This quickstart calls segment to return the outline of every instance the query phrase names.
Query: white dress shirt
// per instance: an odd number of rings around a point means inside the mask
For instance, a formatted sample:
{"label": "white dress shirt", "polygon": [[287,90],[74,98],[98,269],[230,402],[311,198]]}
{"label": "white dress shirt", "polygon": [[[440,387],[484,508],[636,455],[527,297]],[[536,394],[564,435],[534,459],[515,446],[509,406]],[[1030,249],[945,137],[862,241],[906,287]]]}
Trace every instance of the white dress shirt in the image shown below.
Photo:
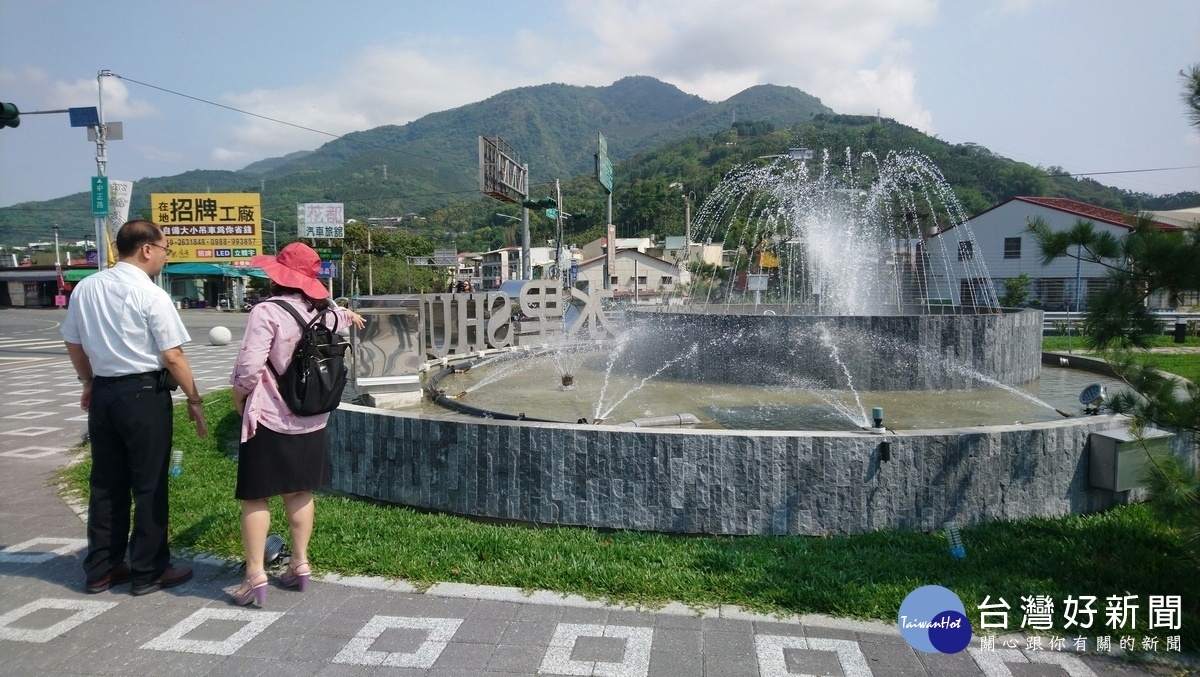
{"label": "white dress shirt", "polygon": [[65,342],[83,345],[95,376],[112,377],[156,371],[164,368],[161,353],[190,341],[190,337],[169,295],[153,283],[146,273],[132,264],[119,261],[115,266],[85,278],[75,287],[61,332]]}

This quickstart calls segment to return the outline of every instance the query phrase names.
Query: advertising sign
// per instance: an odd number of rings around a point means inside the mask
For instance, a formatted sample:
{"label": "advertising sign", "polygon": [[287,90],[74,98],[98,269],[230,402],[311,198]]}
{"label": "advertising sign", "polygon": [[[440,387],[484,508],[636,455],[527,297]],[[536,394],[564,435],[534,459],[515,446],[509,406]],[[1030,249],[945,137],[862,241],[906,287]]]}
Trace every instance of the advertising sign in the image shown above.
{"label": "advertising sign", "polygon": [[106,217],[105,228],[109,245],[108,250],[108,266],[112,267],[116,262],[116,249],[115,245],[116,235],[120,228],[129,218],[129,211],[133,182],[117,180],[108,178],[108,199],[109,209]]}
{"label": "advertising sign", "polygon": [[519,154],[498,136],[494,137],[479,136],[478,141],[479,175],[479,186],[482,193],[503,202],[518,203],[528,196],[528,168],[520,163]]}
{"label": "advertising sign", "polygon": [[299,203],[297,209],[298,237],[303,238],[322,238],[343,239],[345,222],[344,215],[344,205],[340,203]]}
{"label": "advertising sign", "polygon": [[160,193],[151,195],[152,218],[164,229],[171,252],[169,263],[195,263],[228,264],[238,267],[249,267],[251,257],[262,253],[260,195],[256,193],[219,193],[173,194]]}

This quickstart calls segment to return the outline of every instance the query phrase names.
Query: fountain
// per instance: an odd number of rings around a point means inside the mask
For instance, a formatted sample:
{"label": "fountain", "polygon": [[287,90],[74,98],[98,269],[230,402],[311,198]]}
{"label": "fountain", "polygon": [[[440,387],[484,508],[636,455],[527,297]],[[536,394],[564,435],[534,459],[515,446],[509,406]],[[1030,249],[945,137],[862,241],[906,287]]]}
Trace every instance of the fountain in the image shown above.
{"label": "fountain", "polygon": [[[564,340],[578,329],[527,335],[509,323],[508,298],[489,294],[356,299],[369,327],[355,337],[360,382],[374,384],[387,376],[397,345],[422,359],[431,396],[460,414],[429,405],[395,411],[346,405],[330,418],[335,489],[375,499],[464,514],[554,524],[716,534],[820,534],[897,527],[933,530],[949,520],[961,523],[1092,511],[1138,497],[1138,490],[1116,494],[1087,485],[1087,440],[1091,433],[1122,426],[1121,417],[1061,418],[1054,397],[1039,397],[1041,312],[1001,310],[961,208],[932,162],[916,153],[850,156],[837,166],[826,152],[816,168],[784,157],[734,170],[696,215],[699,240],[722,243],[732,275],[724,280],[693,251],[681,265],[693,275],[663,307],[630,308],[610,342]],[[555,285],[535,282],[521,293],[519,314],[537,314],[562,303]],[[701,423],[676,430],[643,429],[640,422],[671,419]],[[571,294],[588,302],[579,320],[595,336],[599,325],[586,294]],[[909,416],[905,408],[934,413],[934,419]],[[955,421],[937,417],[967,411]]]}

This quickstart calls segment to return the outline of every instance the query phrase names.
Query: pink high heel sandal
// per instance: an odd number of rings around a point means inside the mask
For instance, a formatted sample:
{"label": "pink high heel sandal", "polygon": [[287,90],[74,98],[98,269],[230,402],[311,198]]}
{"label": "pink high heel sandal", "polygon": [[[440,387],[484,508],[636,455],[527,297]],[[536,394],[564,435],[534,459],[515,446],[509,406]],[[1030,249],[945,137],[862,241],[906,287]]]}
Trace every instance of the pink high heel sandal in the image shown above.
{"label": "pink high heel sandal", "polygon": [[[286,588],[298,587],[299,591],[304,592],[308,585],[311,575],[307,561],[297,563],[288,565],[288,566],[280,577],[280,584]],[[303,573],[298,570],[302,567],[306,569]]]}
{"label": "pink high heel sandal", "polygon": [[245,592],[241,592],[241,586],[239,586],[239,590],[234,592],[231,597],[232,603],[239,606],[244,606],[249,605],[252,599],[261,607],[265,605],[267,593],[268,578],[265,571],[260,571],[247,576],[243,583],[246,588]]}

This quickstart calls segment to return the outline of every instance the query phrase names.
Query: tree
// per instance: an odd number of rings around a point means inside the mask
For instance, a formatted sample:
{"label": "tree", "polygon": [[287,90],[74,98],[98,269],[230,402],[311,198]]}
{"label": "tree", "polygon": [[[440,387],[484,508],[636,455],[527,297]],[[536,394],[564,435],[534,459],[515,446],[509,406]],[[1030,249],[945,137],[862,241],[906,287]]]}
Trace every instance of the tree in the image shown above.
{"label": "tree", "polygon": [[1152,471],[1147,482],[1154,498],[1150,506],[1162,523],[1179,531],[1192,547],[1194,557],[1200,561],[1200,478],[1190,461],[1200,437],[1200,384],[1188,383],[1181,389],[1176,381],[1156,370],[1149,354],[1129,349],[1147,347],[1150,334],[1161,333],[1161,323],[1146,309],[1146,300],[1152,293],[1165,292],[1173,301],[1184,291],[1200,291],[1200,267],[1195,263],[1200,255],[1200,238],[1194,230],[1187,235],[1178,232],[1164,231],[1144,215],[1131,219],[1131,231],[1121,239],[1095,232],[1090,223],[1079,223],[1068,231],[1053,233],[1040,219],[1028,224],[1041,250],[1043,265],[1063,256],[1099,263],[1109,269],[1109,287],[1090,301],[1083,330],[1090,345],[1103,350],[1104,358],[1130,389],[1116,394],[1109,404],[1114,412],[1130,415],[1130,430],[1141,441],[1148,425],[1176,432],[1189,452],[1182,456],[1149,454]]}
{"label": "tree", "polygon": [[1187,116],[1191,125],[1200,129],[1200,63],[1192,65],[1185,69],[1180,71],[1180,75],[1183,81],[1183,91],[1181,97],[1187,108]]}
{"label": "tree", "polygon": [[1000,302],[1001,306],[1007,308],[1015,308],[1020,306],[1029,298],[1029,290],[1031,286],[1031,279],[1027,273],[1021,273],[1018,277],[1005,280],[1005,294],[1001,297]]}
{"label": "tree", "polygon": [[1146,306],[1147,298],[1158,292],[1165,292],[1170,301],[1175,303],[1183,292],[1200,288],[1200,267],[1194,264],[1200,254],[1200,239],[1195,231],[1188,234],[1160,229],[1148,216],[1128,217],[1132,228],[1121,240],[1106,232],[1096,232],[1092,221],[1078,220],[1070,230],[1054,232],[1039,218],[1030,222],[1027,229],[1039,244],[1043,266],[1060,257],[1074,258],[1078,264],[1086,261],[1104,266],[1109,272],[1108,287],[1089,300],[1084,329],[1091,347],[1100,349],[1146,347],[1150,336],[1161,331],[1161,325]]}

